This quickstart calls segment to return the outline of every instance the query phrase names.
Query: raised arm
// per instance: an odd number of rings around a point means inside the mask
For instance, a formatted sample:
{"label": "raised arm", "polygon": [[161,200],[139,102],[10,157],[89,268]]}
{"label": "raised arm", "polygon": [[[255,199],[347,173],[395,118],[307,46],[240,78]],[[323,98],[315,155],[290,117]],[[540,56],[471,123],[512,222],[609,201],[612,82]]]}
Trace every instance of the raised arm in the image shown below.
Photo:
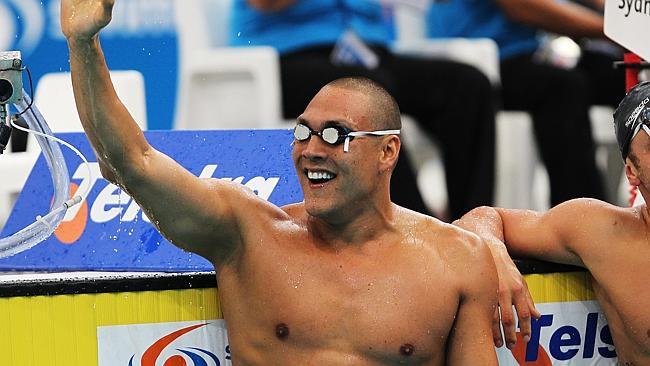
{"label": "raised arm", "polygon": [[490,333],[492,318],[497,306],[497,275],[494,264],[491,259],[489,250],[477,236],[471,236],[466,239],[469,254],[463,258],[463,265],[458,267],[462,269],[458,276],[462,279],[461,298],[453,328],[447,347],[447,365],[453,366],[458,365],[478,365],[487,366],[498,365],[496,356]]}
{"label": "raised arm", "polygon": [[114,0],[61,0],[61,18],[62,30],[68,41],[74,95],[82,124],[96,154],[104,177],[123,188],[136,200],[165,237],[175,244],[199,254],[217,263],[227,260],[241,242],[241,220],[247,216],[240,213],[253,205],[261,205],[253,194],[237,185],[216,180],[200,180],[167,156],[159,152],[149,145],[135,121],[116,95],[100,45],[98,32],[110,22]]}
{"label": "raised arm", "polygon": [[559,34],[575,37],[585,37],[604,38],[604,28],[603,17],[596,12],[583,6],[568,1],[546,0],[497,0],[498,4],[511,19],[540,29]]}

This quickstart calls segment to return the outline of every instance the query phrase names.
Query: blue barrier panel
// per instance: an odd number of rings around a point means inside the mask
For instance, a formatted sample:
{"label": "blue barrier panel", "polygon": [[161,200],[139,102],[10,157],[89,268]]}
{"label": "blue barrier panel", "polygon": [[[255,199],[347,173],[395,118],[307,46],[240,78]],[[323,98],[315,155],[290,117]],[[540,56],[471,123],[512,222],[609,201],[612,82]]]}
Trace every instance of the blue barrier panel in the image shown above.
{"label": "blue barrier panel", "polygon": [[[0,270],[101,270],[124,271],[138,270],[147,271],[201,271],[214,269],[208,261],[196,255],[184,252],[163,239],[137,205],[127,194],[101,177],[98,164],[85,136],[80,133],[67,133],[58,135],[80,149],[91,161],[91,173],[75,154],[63,148],[71,179],[72,190],[79,188],[80,195],[90,187],[88,198],[84,203],[71,208],[59,227],[51,237],[29,250],[11,257],[0,260]],[[231,130],[227,131],[155,131],[145,132],[146,137],[155,148],[167,154],[197,176],[230,179],[251,188],[260,196],[279,206],[300,201],[302,194],[291,160],[291,148],[292,136],[290,130]],[[6,237],[34,221],[35,217],[48,212],[53,192],[52,181],[43,156],[37,162],[1,235]]]}

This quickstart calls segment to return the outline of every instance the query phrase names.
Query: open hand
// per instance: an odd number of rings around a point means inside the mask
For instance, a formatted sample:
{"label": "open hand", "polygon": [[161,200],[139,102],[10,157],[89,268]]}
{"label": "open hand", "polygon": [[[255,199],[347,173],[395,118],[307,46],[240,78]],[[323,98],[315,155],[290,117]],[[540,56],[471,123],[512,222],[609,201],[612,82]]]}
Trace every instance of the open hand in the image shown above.
{"label": "open hand", "polygon": [[[500,325],[503,324],[503,332],[506,346],[511,349],[517,341],[516,323],[517,317],[519,325],[521,337],[526,342],[530,339],[531,333],[531,316],[537,319],[542,315],[536,308],[533,300],[526,283],[525,280],[509,256],[505,255],[495,258],[499,280],[499,292],[498,297],[499,305],[494,314],[492,330],[495,345],[499,347],[505,343],[501,334]],[[516,318],[513,312],[513,304],[516,311]]]}
{"label": "open hand", "polygon": [[112,15],[112,9],[114,4],[114,0],[61,0],[61,25],[63,33],[67,39],[77,39],[88,40],[92,38],[111,21]]}

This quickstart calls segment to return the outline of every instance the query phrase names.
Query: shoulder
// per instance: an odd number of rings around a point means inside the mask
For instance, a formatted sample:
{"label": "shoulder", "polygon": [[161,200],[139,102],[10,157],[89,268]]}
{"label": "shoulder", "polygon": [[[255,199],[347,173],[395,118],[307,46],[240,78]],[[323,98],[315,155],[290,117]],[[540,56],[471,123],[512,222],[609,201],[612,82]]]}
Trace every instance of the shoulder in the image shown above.
{"label": "shoulder", "polygon": [[296,224],[303,226],[307,223],[309,215],[305,209],[304,202],[295,203],[286,205],[280,208],[286,217],[287,220],[291,221]]}
{"label": "shoulder", "polygon": [[482,260],[485,258],[491,258],[489,254],[489,250],[481,238],[477,235],[460,227],[445,223],[435,218],[409,211],[408,210],[402,219],[405,223],[403,230],[409,235],[414,235],[418,237],[426,248],[434,251],[444,260],[449,261],[448,265],[457,262],[460,266],[468,260]]}
{"label": "shoulder", "polygon": [[575,254],[585,264],[599,258],[605,258],[618,248],[620,244],[635,240],[645,235],[645,226],[644,218],[645,206],[629,208],[620,207],[595,199],[581,198],[568,201],[553,208],[541,217],[541,227],[549,230],[562,244],[567,250]]}
{"label": "shoulder", "polygon": [[304,203],[302,202],[298,202],[300,203],[295,203],[286,205],[281,207],[282,210],[288,214],[292,216],[301,216],[306,214],[304,207]]}
{"label": "shoulder", "polygon": [[456,259],[452,263],[457,265],[459,270],[466,272],[471,272],[472,267],[480,272],[487,265],[492,264],[492,257],[486,243],[477,235],[471,232],[453,225],[445,224],[444,232],[447,239],[440,249],[448,254],[448,258]]}
{"label": "shoulder", "polygon": [[482,292],[481,288],[490,293],[496,289],[496,269],[487,244],[476,234],[456,226],[445,223],[435,218],[407,211],[401,219],[405,223],[403,236],[409,239],[415,237],[420,244],[417,253],[445,271],[452,275],[446,278],[447,284],[452,284],[463,294],[477,291]]}
{"label": "shoulder", "polygon": [[448,240],[439,249],[447,260],[447,265],[456,275],[461,295],[463,298],[470,297],[475,298],[480,297],[486,299],[495,295],[497,291],[497,273],[493,258],[486,242],[477,235],[464,229],[451,225],[445,224]]}
{"label": "shoulder", "polygon": [[239,183],[214,178],[202,180],[212,194],[208,197],[204,197],[204,203],[208,206],[212,200],[216,206],[226,202],[235,214],[240,218],[240,222],[250,221],[257,222],[259,225],[260,220],[286,220],[290,219],[286,212],[272,203],[260,197],[251,189]]}
{"label": "shoulder", "polygon": [[604,215],[621,214],[632,211],[628,208],[622,208],[600,200],[591,198],[578,198],[576,199],[568,200],[550,209],[548,213],[553,213],[557,215],[568,216],[582,216],[587,213],[594,215],[594,218],[600,218]]}
{"label": "shoulder", "polygon": [[502,219],[506,236],[512,240],[515,232],[521,235],[534,236],[543,235],[547,238],[551,237],[555,240],[567,243],[574,243],[580,237],[593,237],[610,232],[617,232],[621,223],[637,221],[639,216],[640,208],[622,208],[600,200],[588,198],[571,199],[558,205],[545,212],[538,212],[526,210],[496,208]]}
{"label": "shoulder", "polygon": [[444,224],[439,234],[446,239],[437,245],[437,249],[449,270],[456,275],[454,280],[457,284],[462,297],[477,297],[493,296],[496,292],[497,284],[497,276],[496,267],[488,246],[478,235],[461,228],[448,224]]}
{"label": "shoulder", "polygon": [[559,228],[573,232],[588,232],[593,234],[619,231],[622,225],[637,225],[644,207],[637,207],[629,208],[619,207],[606,202],[595,199],[587,198],[580,198],[567,201],[556,206],[550,210],[544,215],[544,219],[551,221]]}

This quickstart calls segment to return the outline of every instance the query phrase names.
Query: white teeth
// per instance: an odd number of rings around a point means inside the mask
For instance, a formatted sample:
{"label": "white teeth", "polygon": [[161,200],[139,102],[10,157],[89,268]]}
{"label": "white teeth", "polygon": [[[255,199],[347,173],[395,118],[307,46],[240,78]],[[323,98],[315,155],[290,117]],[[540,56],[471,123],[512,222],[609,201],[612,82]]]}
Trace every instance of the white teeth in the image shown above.
{"label": "white teeth", "polygon": [[334,178],[334,175],[332,173],[319,171],[308,171],[307,174],[308,178],[311,179],[317,180],[330,179]]}

